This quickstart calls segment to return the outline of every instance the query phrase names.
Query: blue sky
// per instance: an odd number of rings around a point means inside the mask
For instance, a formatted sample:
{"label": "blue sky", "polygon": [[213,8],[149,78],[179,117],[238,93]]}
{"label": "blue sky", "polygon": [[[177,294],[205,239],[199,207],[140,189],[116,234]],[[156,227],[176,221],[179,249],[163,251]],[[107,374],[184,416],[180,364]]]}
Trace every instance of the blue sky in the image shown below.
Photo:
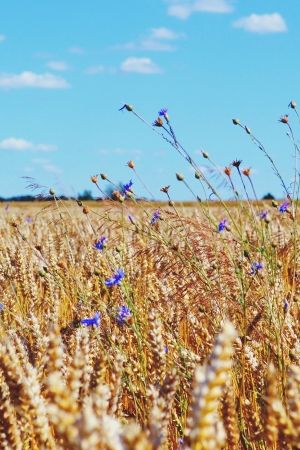
{"label": "blue sky", "polygon": [[[118,111],[123,101],[132,104],[137,112],[152,124],[160,109],[166,107],[178,139],[200,166],[206,165],[200,150],[206,150],[219,168],[227,167],[236,157],[243,160],[243,167],[252,167],[253,179],[259,198],[269,191],[283,199],[284,193],[267,160],[241,128],[233,126],[232,118],[237,117],[264,143],[279,168],[286,183],[291,184],[294,171],[293,147],[286,135],[287,126],[277,122],[279,117],[288,113],[296,137],[300,135],[296,116],[288,107],[290,100],[300,101],[299,83],[300,69],[299,0],[284,1],[270,0],[248,2],[239,0],[138,0],[105,2],[101,0],[64,0],[60,2],[24,0],[11,0],[0,4],[0,133],[1,175],[0,196],[28,194],[23,176],[35,177],[41,184],[55,187],[58,192],[73,195],[87,189],[98,195],[88,177],[103,172],[116,183],[133,179],[135,192],[142,196],[148,196],[146,191],[125,163],[132,158],[137,170],[145,183],[158,199],[166,198],[158,189],[171,184],[170,195],[177,200],[192,199],[191,193],[174,177],[180,171],[197,194],[203,195],[187,162],[171,147],[131,114]],[[223,190],[224,198],[230,198],[230,192]],[[220,181],[214,178],[215,187]]]}

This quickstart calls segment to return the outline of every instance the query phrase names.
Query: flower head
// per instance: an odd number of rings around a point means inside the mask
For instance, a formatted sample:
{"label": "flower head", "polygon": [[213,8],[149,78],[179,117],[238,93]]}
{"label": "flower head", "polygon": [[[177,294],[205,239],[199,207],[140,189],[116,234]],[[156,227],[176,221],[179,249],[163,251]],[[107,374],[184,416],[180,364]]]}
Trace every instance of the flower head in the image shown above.
{"label": "flower head", "polygon": [[253,275],[263,268],[263,265],[260,263],[254,261],[251,267],[251,270],[250,275]]}
{"label": "flower head", "polygon": [[4,209],[7,211],[9,209],[9,205],[6,205]]}
{"label": "flower head", "polygon": [[28,217],[27,216],[26,221],[27,223],[31,223],[32,221],[32,219]]}
{"label": "flower head", "polygon": [[156,213],[155,211],[151,220],[150,225],[151,225],[156,222],[157,222],[157,221],[159,218],[161,214],[160,211],[156,211]]}
{"label": "flower head", "polygon": [[0,310],[3,310],[4,307],[3,304],[0,303]]}
{"label": "flower head", "polygon": [[82,319],[81,322],[84,325],[90,326],[94,325],[98,327],[100,324],[101,315],[100,312],[96,312],[93,318]]}
{"label": "flower head", "polygon": [[228,176],[230,176],[232,171],[232,168],[228,167],[225,167],[224,169],[224,173]]}
{"label": "flower head", "polygon": [[161,117],[157,117],[159,118],[153,122],[152,126],[161,127],[163,126],[163,119],[162,121]]}
{"label": "flower head", "polygon": [[123,185],[123,195],[127,195],[129,191],[130,193],[131,191],[131,187],[133,184],[132,180],[131,179],[128,183]]}
{"label": "flower head", "polygon": [[227,219],[223,219],[222,222],[221,220],[218,226],[218,232],[219,232],[223,231],[226,227],[227,221]]}
{"label": "flower head", "polygon": [[123,270],[122,269],[118,269],[116,274],[111,278],[110,278],[104,282],[106,286],[121,285],[120,280],[126,276]]}
{"label": "flower head", "polygon": [[107,239],[108,238],[104,236],[102,237],[95,242],[94,246],[96,249],[103,250],[103,249],[105,246],[105,242]]}
{"label": "flower head", "polygon": [[289,107],[293,108],[291,109],[296,109],[296,105],[297,106],[295,102],[293,101],[291,101],[288,106]]}
{"label": "flower head", "polygon": [[242,172],[245,176],[250,177],[251,168],[246,168],[248,169],[243,169]]}
{"label": "flower head", "polygon": [[117,323],[120,325],[124,325],[127,320],[132,316],[131,310],[125,305],[122,306],[118,308],[117,309],[118,314],[116,316]]}
{"label": "flower head", "polygon": [[135,224],[135,222],[132,216],[130,215],[128,215],[128,219],[130,220],[132,224]]}
{"label": "flower head", "polygon": [[290,205],[290,203],[289,202],[285,202],[281,204],[279,208],[279,211],[281,214],[287,211],[287,210]]}
{"label": "flower head", "polygon": [[167,194],[170,187],[170,185],[168,186],[166,186],[160,189],[160,191],[166,193]]}
{"label": "flower head", "polygon": [[238,168],[242,162],[242,160],[239,160],[238,159],[234,160],[231,164],[233,166]]}
{"label": "flower head", "polygon": [[93,175],[95,176],[90,176],[91,181],[96,184],[97,184],[98,180],[98,175]]}
{"label": "flower head", "polygon": [[131,168],[132,169],[134,169],[135,165],[133,161],[131,160],[127,162],[127,166]]}
{"label": "flower head", "polygon": [[287,124],[288,122],[288,115],[285,115],[279,118],[281,119],[277,120],[282,123]]}
{"label": "flower head", "polygon": [[168,112],[168,108],[164,108],[162,109],[158,112],[159,116],[164,116],[164,117],[168,122],[169,120],[169,118],[167,112]]}
{"label": "flower head", "polygon": [[263,221],[267,216],[269,212],[269,210],[267,211],[262,211],[256,215],[259,216],[260,216],[260,217]]}

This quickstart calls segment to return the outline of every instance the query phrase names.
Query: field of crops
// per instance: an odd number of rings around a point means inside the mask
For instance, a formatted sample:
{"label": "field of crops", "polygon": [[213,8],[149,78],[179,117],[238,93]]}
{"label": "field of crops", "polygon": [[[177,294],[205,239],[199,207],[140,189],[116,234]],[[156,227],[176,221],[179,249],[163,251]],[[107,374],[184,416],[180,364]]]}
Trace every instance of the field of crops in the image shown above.
{"label": "field of crops", "polygon": [[[241,203],[231,209],[231,219],[224,223],[224,206],[199,204],[187,207],[174,204],[164,206],[116,200],[87,205],[61,201],[54,196],[54,201],[45,205],[11,205],[1,214],[1,342],[0,349],[1,385],[0,420],[2,448],[25,449],[172,449],[299,448],[300,382],[299,298],[297,278],[299,272],[297,252],[290,234],[295,222],[289,209],[281,214],[276,204]],[[255,214],[263,209],[269,211],[266,220]],[[241,229],[233,224],[243,224]]]}
{"label": "field of crops", "polygon": [[[95,174],[90,180],[102,193],[102,202],[89,202],[60,199],[52,187],[37,197],[48,202],[3,204],[0,219],[0,316],[1,332],[0,355],[0,421],[1,449],[83,449],[134,450],[295,449],[300,448],[300,310],[298,208],[299,179],[297,170],[292,189],[286,187],[272,159],[247,127],[242,127],[269,160],[286,193],[286,200],[249,200],[256,196],[249,169],[240,169],[241,161],[236,160],[222,170],[215,166],[232,191],[233,201],[224,203],[214,187],[177,141],[166,112],[162,110],[167,130],[160,116],[152,126],[169,131],[167,141],[181,153],[194,169],[196,179],[218,199],[211,203],[205,196],[185,205],[172,201],[168,186],[161,187],[167,202],[142,201],[135,195],[132,180],[118,189],[103,173],[101,178],[112,183],[112,191],[106,195],[99,186],[100,176]],[[126,163],[133,176],[139,178],[133,160]],[[242,196],[235,188],[235,176],[239,179],[244,190]],[[294,140],[295,158],[297,165],[299,149]],[[186,183],[183,176],[177,173],[178,182]],[[288,115],[279,120],[288,126]],[[203,151],[203,157],[211,163],[209,155]],[[134,112],[130,105],[124,105],[127,111]],[[40,189],[32,180],[31,188]]]}

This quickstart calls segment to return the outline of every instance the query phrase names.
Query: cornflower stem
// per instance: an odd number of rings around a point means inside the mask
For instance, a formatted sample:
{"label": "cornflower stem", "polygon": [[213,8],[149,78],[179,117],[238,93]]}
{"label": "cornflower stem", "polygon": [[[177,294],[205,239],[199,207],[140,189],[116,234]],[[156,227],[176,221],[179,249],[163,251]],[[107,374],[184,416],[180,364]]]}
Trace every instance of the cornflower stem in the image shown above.
{"label": "cornflower stem", "polygon": [[113,200],[113,199],[100,188],[97,182],[95,183],[94,183],[100,192],[108,199]]}
{"label": "cornflower stem", "polygon": [[86,217],[88,222],[90,226],[93,231],[93,232],[96,236],[96,232],[93,226],[88,214],[86,214]]}
{"label": "cornflower stem", "polygon": [[137,172],[135,168],[133,168],[133,170],[137,177],[144,187],[149,193],[155,201],[157,201],[154,196],[145,184]]}

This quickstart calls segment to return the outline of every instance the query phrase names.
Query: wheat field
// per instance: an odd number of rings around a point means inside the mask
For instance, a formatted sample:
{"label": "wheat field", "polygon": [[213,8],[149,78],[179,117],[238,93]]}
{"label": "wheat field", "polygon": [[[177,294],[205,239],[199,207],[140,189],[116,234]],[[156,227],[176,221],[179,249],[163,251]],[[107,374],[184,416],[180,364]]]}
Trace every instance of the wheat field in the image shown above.
{"label": "wheat field", "polygon": [[[243,224],[242,236],[229,221],[221,232],[214,224],[223,220],[223,207],[219,203],[186,207],[172,202],[155,209],[151,203],[108,201],[86,205],[81,202],[62,201],[54,196],[54,201],[43,206],[38,203],[20,207],[15,204],[2,213],[0,246],[1,328],[0,362],[1,374],[0,430],[3,449],[274,449],[300,448],[300,368],[298,256],[291,232],[295,222],[289,210],[281,214],[275,203],[230,205],[232,220]],[[250,214],[253,208],[270,210],[267,221]]]}

